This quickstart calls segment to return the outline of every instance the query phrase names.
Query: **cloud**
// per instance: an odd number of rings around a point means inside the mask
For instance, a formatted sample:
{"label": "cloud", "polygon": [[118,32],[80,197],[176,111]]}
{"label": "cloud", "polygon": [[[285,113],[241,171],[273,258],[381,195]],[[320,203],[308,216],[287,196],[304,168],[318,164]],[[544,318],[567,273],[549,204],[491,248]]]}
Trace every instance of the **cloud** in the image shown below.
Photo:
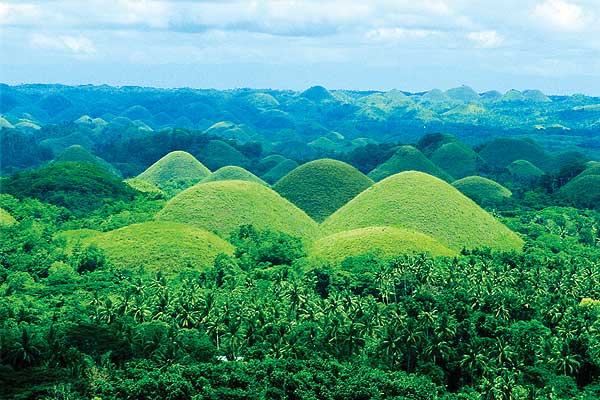
{"label": "cloud", "polygon": [[69,53],[75,55],[91,55],[96,53],[97,51],[92,41],[82,35],[77,37],[68,35],[55,36],[57,37],[40,34],[33,34],[30,38],[30,45],[36,48],[56,51]]}
{"label": "cloud", "polygon": [[500,46],[504,42],[504,38],[500,35],[494,30],[486,30],[484,31],[470,32],[467,36],[468,39],[475,43],[478,47],[483,48],[496,48]]}
{"label": "cloud", "polygon": [[370,40],[377,41],[395,41],[407,39],[422,39],[434,35],[438,33],[437,31],[421,29],[408,29],[396,27],[397,28],[379,28],[367,31],[365,37]]}
{"label": "cloud", "polygon": [[28,24],[38,20],[42,13],[42,9],[38,6],[34,4],[17,4],[5,2],[0,2],[0,25],[7,25],[12,24],[16,25],[23,24]]}
{"label": "cloud", "polygon": [[533,16],[545,25],[563,31],[580,31],[585,28],[587,21],[586,14],[583,8],[576,4],[560,0],[547,0],[542,3],[536,5],[533,10]]}

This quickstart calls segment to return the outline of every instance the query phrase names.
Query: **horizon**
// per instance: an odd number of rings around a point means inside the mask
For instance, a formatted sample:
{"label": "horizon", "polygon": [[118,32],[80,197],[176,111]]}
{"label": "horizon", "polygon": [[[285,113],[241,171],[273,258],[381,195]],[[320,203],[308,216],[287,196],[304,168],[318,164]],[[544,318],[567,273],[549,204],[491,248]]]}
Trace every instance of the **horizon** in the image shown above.
{"label": "horizon", "polygon": [[193,2],[185,0],[122,0],[115,2],[89,0],[84,11],[78,1],[9,0],[0,2],[0,55],[0,70],[3,80],[10,85],[43,82],[47,84],[133,86],[164,88],[273,88],[283,90],[298,90],[316,85],[344,90],[389,90],[395,88],[412,92],[421,92],[433,88],[448,89],[466,84],[479,92],[535,89],[556,96],[578,93],[600,97],[600,4],[593,0],[508,0],[498,4],[485,4],[472,0],[428,0],[415,4],[406,0],[361,2],[357,0],[293,1],[272,0],[244,2],[238,0]]}

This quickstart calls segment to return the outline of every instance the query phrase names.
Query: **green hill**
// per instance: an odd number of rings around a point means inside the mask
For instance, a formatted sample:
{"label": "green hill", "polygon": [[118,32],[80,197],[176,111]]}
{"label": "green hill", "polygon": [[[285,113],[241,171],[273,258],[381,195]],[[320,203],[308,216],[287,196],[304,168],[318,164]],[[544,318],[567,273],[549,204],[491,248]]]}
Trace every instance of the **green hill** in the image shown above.
{"label": "green hill", "polygon": [[558,196],[566,200],[572,204],[580,208],[591,208],[600,209],[600,175],[584,175],[586,176],[577,177],[573,179],[561,188],[558,192]]}
{"label": "green hill", "polygon": [[231,180],[240,180],[253,182],[268,186],[268,184],[258,177],[245,169],[241,167],[235,166],[225,166],[212,173],[201,181],[203,183],[218,181]]}
{"label": "green hill", "polygon": [[462,178],[466,176],[472,175],[477,173],[485,163],[481,157],[473,150],[465,145],[458,142],[445,143],[440,147],[430,156],[430,160],[447,173],[456,178]]}
{"label": "green hill", "polygon": [[5,226],[9,226],[14,225],[18,223],[16,219],[7,211],[2,208],[0,208],[0,227]]}
{"label": "green hill", "polygon": [[519,160],[527,160],[543,170],[547,170],[552,167],[553,160],[551,156],[547,153],[538,145],[530,141],[516,138],[497,138],[486,143],[478,153],[489,165],[498,169],[505,168],[514,161]]}
{"label": "green hill", "polygon": [[432,89],[421,96],[420,100],[424,102],[437,103],[443,103],[450,102],[452,101],[450,97],[445,93],[439,89]]}
{"label": "green hill", "polygon": [[182,151],[175,151],[166,155],[156,162],[143,172],[136,178],[154,184],[161,190],[171,196],[176,194],[200,181],[212,172],[189,153]]}
{"label": "green hill", "polygon": [[600,163],[596,162],[588,162],[584,171],[583,171],[576,177],[581,177],[591,175],[600,175]]}
{"label": "green hill", "polygon": [[430,235],[451,249],[486,247],[503,250],[520,249],[524,243],[520,238],[482,209],[475,203],[449,184],[435,177],[417,171],[409,171],[392,176],[372,186],[360,194],[325,220],[321,227],[324,233],[331,233],[372,226],[390,226],[413,230]]}
{"label": "green hill", "polygon": [[478,204],[482,206],[490,206],[502,204],[504,202],[512,196],[511,191],[498,183],[492,180],[478,176],[468,176],[452,183],[452,185],[465,195],[470,198]]}
{"label": "green hill", "polygon": [[134,189],[140,192],[156,196],[163,197],[167,197],[166,193],[164,192],[154,184],[150,182],[142,180],[138,178],[130,178],[122,181]]}
{"label": "green hill", "polygon": [[197,155],[199,160],[211,170],[216,170],[222,167],[230,165],[245,167],[249,164],[249,159],[239,151],[230,145],[220,140],[211,140]]}
{"label": "green hill", "polygon": [[526,99],[524,95],[519,91],[514,89],[512,89],[508,91],[498,100],[501,102],[522,102],[526,101]]}
{"label": "green hill", "polygon": [[262,179],[271,184],[273,184],[278,181],[286,175],[293,170],[298,167],[298,163],[290,159],[286,159],[279,163],[262,175]]}
{"label": "green hill", "polygon": [[412,146],[407,145],[399,147],[391,158],[377,167],[367,175],[375,181],[379,181],[389,176],[405,171],[411,171],[411,170],[424,172],[428,174],[436,176],[447,181],[452,181],[453,179],[430,160],[420,151]]}
{"label": "green hill", "polygon": [[329,159],[321,159],[304,164],[293,170],[274,185],[274,190],[306,212],[310,216],[318,222],[323,220],[358,194],[373,184],[372,180],[350,165],[340,161]]}
{"label": "green hill", "polygon": [[253,182],[235,180],[233,181],[220,181],[198,184],[186,190],[167,202],[165,206],[157,215],[157,219],[186,223],[218,234],[222,237],[226,237],[241,225],[252,224],[258,229],[270,229],[307,239],[316,236],[318,225],[301,210],[271,189]]}
{"label": "green hill", "polygon": [[325,88],[321,86],[313,86],[301,93],[300,96],[307,99],[315,102],[319,102],[329,100],[335,100],[335,97]]}
{"label": "green hill", "polygon": [[513,179],[519,182],[531,182],[536,180],[543,175],[544,175],[544,171],[537,167],[529,161],[525,160],[515,160],[506,167],[506,168],[510,175]]}
{"label": "green hill", "polygon": [[526,100],[533,102],[540,103],[547,103],[552,101],[552,100],[539,90],[527,90],[523,91],[523,96],[524,96]]}
{"label": "green hill", "polygon": [[85,148],[80,145],[72,145],[67,148],[59,155],[54,160],[54,162],[70,162],[89,163],[97,166],[106,172],[116,177],[122,177],[119,171],[109,163],[101,158],[94,155]]}
{"label": "green hill", "polygon": [[191,226],[172,222],[158,222],[154,221],[131,225],[115,230],[82,239],[85,245],[94,244],[103,250],[108,261],[116,267],[131,270],[141,267],[152,273],[160,271],[168,273],[175,273],[187,269],[204,269],[213,265],[214,258],[220,253],[233,254],[233,246],[222,239],[213,234]]}
{"label": "green hill", "polygon": [[446,91],[445,94],[451,99],[466,102],[475,102],[480,100],[479,94],[468,86],[462,85],[461,87],[453,88]]}
{"label": "green hill", "polygon": [[315,241],[308,251],[310,255],[318,256],[332,263],[338,263],[349,257],[356,256],[367,253],[375,253],[386,256],[395,256],[403,254],[428,253],[434,256],[450,256],[457,255],[456,251],[451,250],[432,237],[425,234],[405,229],[390,227],[367,227],[336,233]]}

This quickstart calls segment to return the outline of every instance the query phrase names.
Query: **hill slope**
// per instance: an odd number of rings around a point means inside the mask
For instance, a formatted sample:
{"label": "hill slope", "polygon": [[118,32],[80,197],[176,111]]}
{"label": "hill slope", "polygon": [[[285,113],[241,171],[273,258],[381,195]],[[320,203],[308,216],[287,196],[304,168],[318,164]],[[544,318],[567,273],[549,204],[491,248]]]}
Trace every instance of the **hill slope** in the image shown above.
{"label": "hill slope", "polygon": [[229,180],[240,180],[253,182],[268,186],[268,184],[258,177],[247,170],[241,167],[235,166],[225,166],[212,173],[201,181],[203,183],[218,181]]}
{"label": "hill slope", "polygon": [[95,244],[104,251],[108,261],[116,267],[127,269],[143,267],[150,272],[162,271],[175,273],[185,269],[201,269],[212,266],[215,257],[220,253],[232,254],[233,246],[215,235],[197,228],[187,225],[170,222],[157,222],[154,221],[130,225],[119,229],[83,239],[84,244]]}
{"label": "hill slope", "polygon": [[331,233],[372,226],[391,226],[413,230],[430,235],[452,249],[487,247],[505,250],[522,248],[523,242],[520,238],[448,183],[429,175],[420,172],[410,171],[392,176],[370,187],[326,219],[322,226],[323,233]]}
{"label": "hill slope", "polygon": [[152,183],[169,195],[173,195],[195,184],[210,174],[210,170],[207,168],[189,153],[182,151],[174,151],[169,153],[153,164],[143,172],[137,176],[138,179]]}
{"label": "hill slope", "polygon": [[435,239],[425,234],[405,229],[390,227],[366,227],[337,233],[324,237],[314,242],[309,251],[311,255],[319,256],[333,263],[338,263],[349,257],[371,252],[387,256],[396,256],[402,254],[429,253],[434,256],[450,256],[457,255],[456,251],[451,250]]}
{"label": "hill slope", "polygon": [[450,181],[454,180],[446,173],[427,158],[423,153],[413,146],[406,145],[398,148],[393,156],[372,171],[367,175],[375,181],[379,181],[389,176],[405,171],[411,171],[411,170],[424,172],[428,174],[433,175],[445,180]]}
{"label": "hill slope", "polygon": [[54,159],[54,162],[72,162],[89,163],[95,165],[113,176],[120,178],[122,177],[121,173],[109,163],[103,159],[94,155],[81,145],[73,145],[68,147]]}
{"label": "hill slope", "polygon": [[14,225],[18,223],[14,217],[7,211],[2,208],[0,208],[0,227],[5,226],[9,226]]}
{"label": "hill slope", "polygon": [[482,206],[491,206],[501,204],[512,196],[511,191],[498,183],[492,180],[478,176],[470,176],[458,180],[452,183],[452,185],[465,195],[470,198],[478,204]]}
{"label": "hill slope", "polygon": [[276,165],[267,171],[262,177],[266,182],[273,184],[278,181],[286,175],[293,170],[298,167],[298,163],[290,159],[285,159],[284,161],[280,162]]}
{"label": "hill slope", "polygon": [[527,160],[543,170],[548,170],[552,167],[553,161],[550,155],[543,150],[540,146],[527,140],[512,138],[498,138],[486,143],[478,153],[490,166],[500,169],[505,168],[514,161],[519,160]]}
{"label": "hill slope", "polygon": [[430,156],[430,160],[443,170],[452,176],[458,179],[471,175],[476,174],[483,165],[484,161],[477,153],[467,146],[457,142],[454,142],[445,144],[440,147]]}
{"label": "hill slope", "polygon": [[223,237],[227,237],[230,233],[241,225],[252,224],[258,229],[272,229],[303,238],[310,238],[317,234],[317,224],[301,210],[271,189],[257,183],[237,180],[231,181],[220,181],[198,184],[186,190],[167,202],[165,206],[157,215],[157,219],[186,223],[218,234]]}
{"label": "hill slope", "polygon": [[578,207],[585,208],[600,208],[600,175],[585,175],[574,178],[559,190],[558,195],[565,199]]}
{"label": "hill slope", "polygon": [[274,185],[274,190],[303,210],[316,221],[320,222],[365,189],[373,184],[372,180],[350,165],[340,161],[329,159],[322,159],[307,163],[293,170]]}

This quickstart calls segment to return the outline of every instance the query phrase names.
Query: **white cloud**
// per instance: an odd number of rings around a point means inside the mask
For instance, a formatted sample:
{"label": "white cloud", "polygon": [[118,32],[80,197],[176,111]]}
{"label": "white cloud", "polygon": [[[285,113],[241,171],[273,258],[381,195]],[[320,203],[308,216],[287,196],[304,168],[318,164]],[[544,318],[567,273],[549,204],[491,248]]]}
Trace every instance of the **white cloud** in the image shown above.
{"label": "white cloud", "polygon": [[97,51],[92,41],[82,35],[77,37],[68,35],[54,36],[50,36],[42,34],[33,34],[30,38],[30,45],[35,48],[51,50],[62,52],[70,53],[74,55],[92,55]]}
{"label": "white cloud", "polygon": [[585,28],[587,21],[586,14],[583,8],[576,4],[560,0],[545,0],[544,2],[536,5],[533,10],[533,16],[543,24],[562,31],[579,31]]}
{"label": "white cloud", "polygon": [[500,46],[504,42],[504,38],[500,35],[494,30],[486,30],[484,31],[470,32],[467,36],[469,40],[473,41],[478,47],[485,48],[496,48]]}
{"label": "white cloud", "polygon": [[0,25],[15,24],[22,24],[34,22],[42,15],[42,9],[38,6],[34,4],[17,4],[4,2],[0,2]]}
{"label": "white cloud", "polygon": [[377,41],[394,41],[408,39],[422,39],[436,34],[437,32],[432,30],[416,29],[408,29],[396,27],[397,28],[379,28],[367,31],[365,35],[366,39]]}

